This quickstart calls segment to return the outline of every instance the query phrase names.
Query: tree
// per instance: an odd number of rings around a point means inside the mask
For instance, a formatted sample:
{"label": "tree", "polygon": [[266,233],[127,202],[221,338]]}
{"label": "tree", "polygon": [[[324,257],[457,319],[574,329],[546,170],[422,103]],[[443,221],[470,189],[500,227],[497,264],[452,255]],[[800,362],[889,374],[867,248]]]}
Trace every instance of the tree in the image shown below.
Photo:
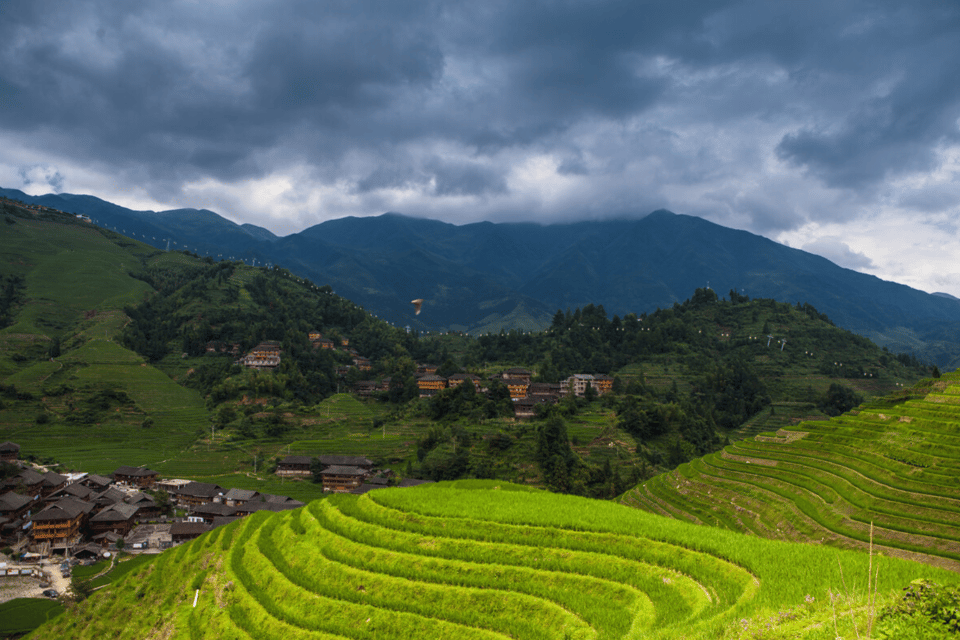
{"label": "tree", "polygon": [[860,405],[863,401],[863,397],[852,389],[838,383],[831,383],[827,393],[818,404],[818,408],[829,416],[838,416]]}
{"label": "tree", "polygon": [[565,423],[559,416],[552,416],[539,425],[537,429],[537,441],[536,456],[546,485],[551,491],[562,492],[570,491],[573,485],[573,473],[577,466],[577,459],[570,446]]}

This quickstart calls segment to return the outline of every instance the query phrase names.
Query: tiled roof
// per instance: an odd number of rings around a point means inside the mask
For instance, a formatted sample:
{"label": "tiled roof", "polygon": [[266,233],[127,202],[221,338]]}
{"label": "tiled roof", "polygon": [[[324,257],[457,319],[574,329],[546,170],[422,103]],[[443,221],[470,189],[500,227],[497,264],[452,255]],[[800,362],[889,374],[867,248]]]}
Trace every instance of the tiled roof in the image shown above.
{"label": "tiled roof", "polygon": [[365,475],[367,471],[355,466],[332,465],[327,467],[322,471],[322,475],[353,476],[358,476]]}
{"label": "tiled roof", "polygon": [[32,517],[34,522],[54,521],[66,519],[72,519],[84,513],[89,513],[95,506],[91,503],[86,503],[70,497],[66,497],[47,507]]}
{"label": "tiled roof", "polygon": [[137,506],[120,502],[109,506],[98,513],[91,518],[91,522],[123,522],[131,520],[135,515],[138,509]]}
{"label": "tiled roof", "polygon": [[361,456],[335,455],[321,455],[317,457],[321,463],[325,465],[339,465],[365,467],[371,467],[375,465],[373,461]]}

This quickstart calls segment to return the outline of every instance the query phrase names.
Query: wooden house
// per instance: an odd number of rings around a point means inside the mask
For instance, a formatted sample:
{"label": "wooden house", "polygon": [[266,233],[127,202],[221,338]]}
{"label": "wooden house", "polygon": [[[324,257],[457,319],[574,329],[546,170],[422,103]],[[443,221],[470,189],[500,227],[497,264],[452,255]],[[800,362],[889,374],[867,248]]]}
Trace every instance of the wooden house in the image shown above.
{"label": "wooden house", "polygon": [[9,441],[0,443],[0,462],[14,463],[19,459],[20,445]]}
{"label": "wooden house", "polygon": [[25,469],[17,475],[7,479],[2,482],[2,491],[14,491],[21,494],[35,496],[35,499],[39,500],[43,480],[43,476],[32,469]]}
{"label": "wooden house", "polygon": [[233,507],[241,506],[260,497],[259,491],[251,490],[247,490],[232,488],[223,496],[223,503],[228,506]]}
{"label": "wooden house", "polygon": [[280,362],[281,352],[280,343],[273,341],[264,341],[259,344],[253,349],[241,360],[240,364],[248,367],[257,368],[274,368],[278,366]]}
{"label": "wooden house", "polygon": [[501,377],[505,380],[510,379],[519,379],[529,384],[533,376],[533,372],[524,368],[515,367],[513,368],[508,368],[501,373]]}
{"label": "wooden house", "polygon": [[70,497],[66,497],[48,506],[32,517],[32,524],[31,535],[36,543],[48,543],[53,547],[67,547],[75,545],[79,540],[81,531],[94,507],[92,503],[84,502]]}
{"label": "wooden house", "polygon": [[452,388],[456,387],[465,382],[469,381],[474,384],[476,390],[479,391],[481,386],[479,377],[473,374],[452,374],[447,380],[448,387]]}
{"label": "wooden house", "polygon": [[121,466],[114,472],[113,477],[115,481],[122,484],[144,488],[153,487],[159,478],[159,473],[142,467]]}
{"label": "wooden house", "polygon": [[510,394],[511,400],[517,400],[527,397],[527,390],[529,386],[529,381],[521,378],[504,378],[502,382],[508,389]]}
{"label": "wooden house", "polygon": [[224,493],[224,489],[218,485],[210,483],[191,482],[182,486],[177,493],[172,496],[180,506],[191,507],[213,502]]}
{"label": "wooden house", "polygon": [[593,386],[599,395],[603,395],[612,391],[613,383],[613,378],[609,376],[601,374],[595,374],[594,377]]}
{"label": "wooden house", "polygon": [[155,499],[149,495],[138,491],[123,498],[125,503],[136,507],[136,519],[141,520],[159,517],[160,510],[156,503]]}
{"label": "wooden house", "polygon": [[312,475],[311,468],[310,470],[312,459],[310,456],[303,456],[291,455],[284,458],[278,462],[277,466],[276,475],[283,477],[308,477]]}
{"label": "wooden house", "polygon": [[86,486],[96,491],[102,491],[109,487],[114,482],[112,478],[94,474],[90,474],[80,480],[79,484]]}
{"label": "wooden house", "polygon": [[102,510],[91,518],[89,526],[91,533],[95,535],[101,534],[111,531],[121,536],[126,536],[132,529],[136,521],[136,516],[138,508],[134,505],[118,502]]}
{"label": "wooden house", "polygon": [[195,520],[201,518],[205,524],[213,524],[214,519],[218,517],[232,517],[237,515],[237,508],[226,504],[210,502],[205,504],[198,505],[190,509],[189,516]]}
{"label": "wooden house", "polygon": [[171,525],[170,530],[171,539],[174,544],[184,542],[195,539],[212,529],[212,526],[209,524],[193,522],[176,522]]}
{"label": "wooden house", "polygon": [[34,502],[30,497],[9,491],[0,496],[0,517],[6,518],[10,521],[20,520],[28,514]]}
{"label": "wooden house", "polygon": [[324,492],[348,492],[359,488],[368,472],[359,467],[334,465],[325,468],[321,473]]}
{"label": "wooden house", "polygon": [[431,374],[426,374],[421,376],[417,379],[417,383],[421,396],[430,395],[447,387],[447,380],[445,378]]}

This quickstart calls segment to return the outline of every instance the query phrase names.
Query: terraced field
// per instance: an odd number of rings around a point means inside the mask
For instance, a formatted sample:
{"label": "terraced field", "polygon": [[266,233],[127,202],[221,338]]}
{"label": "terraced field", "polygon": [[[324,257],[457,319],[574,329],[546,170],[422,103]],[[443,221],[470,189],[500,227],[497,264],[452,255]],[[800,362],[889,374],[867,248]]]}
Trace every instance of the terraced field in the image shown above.
{"label": "terraced field", "polygon": [[881,403],[826,421],[806,422],[734,443],[718,453],[709,455],[649,480],[623,496],[620,502],[659,514],[773,538],[820,541],[837,546],[864,548],[868,543],[870,522],[874,523],[874,540],[887,553],[960,570],[960,403],[960,375],[953,372],[934,382],[927,396],[898,403]]}
{"label": "terraced field", "polygon": [[[879,588],[882,595],[920,576],[956,583],[956,574],[903,560],[755,538],[667,519],[611,503],[546,493],[487,480],[374,491],[363,496],[339,495],[292,512],[256,514],[159,556],[155,562],[107,587],[37,632],[33,638],[313,638],[325,640],[390,638],[485,639],[739,638],[774,622],[778,630],[805,638],[832,637],[837,629],[846,634],[865,611],[865,578],[870,562],[879,567]],[[840,590],[840,566],[848,583],[861,583],[831,602],[826,590]]]}

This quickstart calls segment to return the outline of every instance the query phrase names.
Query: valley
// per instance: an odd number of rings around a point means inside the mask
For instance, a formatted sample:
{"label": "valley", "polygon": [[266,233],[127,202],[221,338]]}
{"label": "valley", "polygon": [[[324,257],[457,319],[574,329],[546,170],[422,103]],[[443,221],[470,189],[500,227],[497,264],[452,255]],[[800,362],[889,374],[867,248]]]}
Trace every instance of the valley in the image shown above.
{"label": "valley", "polygon": [[[18,442],[23,457],[57,470],[107,474],[124,465],[149,467],[165,478],[182,478],[310,502],[289,514],[254,514],[168,551],[39,630],[34,637],[101,637],[134,607],[150,606],[120,637],[278,637],[449,637],[450,632],[479,637],[675,638],[832,637],[832,625],[900,624],[878,618],[912,579],[929,578],[945,586],[957,583],[954,452],[960,378],[844,330],[814,306],[695,287],[686,299],[649,312],[610,315],[599,303],[553,312],[542,331],[502,330],[479,336],[392,326],[326,285],[289,271],[162,250],[53,211],[7,211],[0,243],[5,325],[0,330],[0,441]],[[286,456],[365,455],[396,478],[440,481],[417,488],[331,495],[316,481],[279,476],[275,468]],[[576,375],[609,385],[556,395],[520,418],[506,372],[526,369],[534,383],[552,388]],[[243,364],[243,358],[267,344],[280,355],[267,367]],[[436,388],[427,393],[416,373],[430,367]],[[477,385],[447,386],[457,376],[474,375]],[[881,567],[879,582],[863,583],[874,562]],[[780,635],[757,636],[770,623]],[[471,614],[451,603],[473,602]]]}

